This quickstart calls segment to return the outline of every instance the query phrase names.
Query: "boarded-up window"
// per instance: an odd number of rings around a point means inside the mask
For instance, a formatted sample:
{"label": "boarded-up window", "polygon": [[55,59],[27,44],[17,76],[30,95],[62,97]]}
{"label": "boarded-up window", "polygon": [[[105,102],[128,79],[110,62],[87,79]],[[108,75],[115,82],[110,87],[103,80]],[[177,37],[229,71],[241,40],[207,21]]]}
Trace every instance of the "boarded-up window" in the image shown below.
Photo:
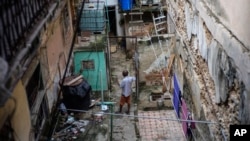
{"label": "boarded-up window", "polygon": [[95,69],[94,64],[94,60],[82,60],[82,66],[83,70],[87,69],[91,69],[91,70]]}

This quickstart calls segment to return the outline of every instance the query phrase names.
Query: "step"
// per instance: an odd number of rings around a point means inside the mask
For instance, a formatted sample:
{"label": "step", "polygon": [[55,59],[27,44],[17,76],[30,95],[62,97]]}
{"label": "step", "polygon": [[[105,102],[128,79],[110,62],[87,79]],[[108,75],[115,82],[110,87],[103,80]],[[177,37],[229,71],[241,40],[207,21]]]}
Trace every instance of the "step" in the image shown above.
{"label": "step", "polygon": [[168,22],[166,21],[163,21],[155,23],[156,27],[157,26]]}
{"label": "step", "polygon": [[166,18],[166,16],[162,15],[164,16],[160,16],[153,19],[156,20]]}
{"label": "step", "polygon": [[144,13],[142,12],[130,12],[129,15],[142,15]]}
{"label": "step", "polygon": [[158,31],[157,32],[164,30],[166,28],[160,28],[156,30]]}
{"label": "step", "polygon": [[143,20],[140,20],[136,21],[129,21],[130,24],[139,23],[143,23]]}

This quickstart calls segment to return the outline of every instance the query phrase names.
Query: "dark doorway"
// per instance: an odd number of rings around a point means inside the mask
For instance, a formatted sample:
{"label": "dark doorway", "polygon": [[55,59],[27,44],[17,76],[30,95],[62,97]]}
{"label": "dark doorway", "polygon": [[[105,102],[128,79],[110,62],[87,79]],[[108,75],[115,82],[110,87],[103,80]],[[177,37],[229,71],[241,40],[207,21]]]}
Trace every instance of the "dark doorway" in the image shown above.
{"label": "dark doorway", "polygon": [[38,64],[28,83],[26,87],[26,91],[29,104],[29,106],[32,110],[33,105],[34,107],[35,101],[38,95],[40,90],[43,90],[44,88],[41,72],[40,67],[40,65]]}
{"label": "dark doorway", "polygon": [[115,6],[111,6],[113,7],[108,7],[108,13],[109,21],[110,33],[109,34],[113,36],[116,36],[117,35],[116,26],[116,17]]}

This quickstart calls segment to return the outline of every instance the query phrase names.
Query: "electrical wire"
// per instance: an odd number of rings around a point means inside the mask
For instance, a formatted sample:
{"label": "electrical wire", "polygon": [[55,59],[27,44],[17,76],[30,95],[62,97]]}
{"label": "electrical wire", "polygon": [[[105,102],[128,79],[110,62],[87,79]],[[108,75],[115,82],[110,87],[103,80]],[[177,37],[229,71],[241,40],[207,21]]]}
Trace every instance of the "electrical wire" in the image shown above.
{"label": "electrical wire", "polygon": [[[175,109],[172,97],[171,98],[171,102],[175,110],[174,110],[177,116],[177,114],[176,109]],[[190,127],[191,134],[192,132],[192,137],[193,137],[195,141],[196,139],[193,132],[191,128]],[[203,141],[206,141],[202,134],[200,134],[202,138]],[[187,114],[186,116],[184,112],[184,116],[186,120],[187,118]],[[179,103],[180,103],[180,99],[178,98]],[[193,121],[195,120],[191,120],[189,121]],[[184,137],[185,135],[183,131]],[[215,123],[217,122],[212,122]],[[218,122],[218,124],[219,124],[219,123]]]}
{"label": "electrical wire", "polygon": [[[155,48],[152,42],[150,34],[149,35],[148,31],[146,31],[147,33],[147,35],[150,39],[150,46],[152,49],[154,53],[154,54],[157,61],[158,57],[156,53]],[[160,71],[163,78],[164,78],[163,71],[160,65],[160,60],[158,63],[158,67],[159,66],[161,71]],[[162,53],[163,53],[163,52],[162,51]]]}
{"label": "electrical wire", "polygon": [[[154,53],[156,60],[158,58],[156,54],[155,48],[154,47],[152,43],[152,40],[150,39],[151,45],[150,45]],[[191,133],[193,137],[195,141],[196,139],[194,135],[192,130],[190,128],[191,132]],[[162,46],[160,45],[162,45],[160,41],[158,42],[159,44],[162,52],[163,54]],[[163,72],[162,68],[161,71],[162,78],[164,78]],[[161,68],[160,64],[160,63],[159,61],[158,65],[160,66],[157,66]],[[172,99],[171,97],[172,106],[173,105],[174,105]],[[176,109],[174,110],[176,114],[177,114],[176,110],[177,111]],[[148,31],[147,33],[149,37],[150,37]],[[178,100],[180,104],[180,99],[178,99]],[[184,117],[187,117],[187,115],[184,115]],[[165,84],[163,81],[163,86]],[[159,41],[159,37],[158,35],[158,39]],[[176,108],[174,106],[172,107]],[[204,139],[202,136],[203,140],[204,140]]]}
{"label": "electrical wire", "polygon": [[[65,84],[64,83],[66,77],[68,67],[69,69],[69,65],[71,58],[71,57],[73,50],[74,46],[74,42],[76,38],[78,29],[79,29],[80,21],[82,13],[83,7],[84,9],[85,1],[86,0],[83,0],[81,3],[81,7],[79,15],[77,17],[76,27],[74,31],[73,38],[71,44],[71,45],[68,56],[67,61],[65,68],[66,68],[63,75],[62,82],[61,84]],[[50,127],[48,135],[48,141],[49,141],[52,136],[54,133],[54,128],[58,125],[56,124],[52,124]],[[57,112],[58,109],[55,109],[54,114],[52,117],[52,121],[55,121],[58,117],[57,118],[58,114],[58,110]],[[62,91],[62,89],[60,89],[56,102],[56,107],[58,107],[60,99],[61,99],[61,96],[59,95]]]}
{"label": "electrical wire", "polygon": [[[97,34],[95,34],[95,49],[98,59],[97,64],[98,62],[98,67],[96,73],[97,73],[96,77],[97,75],[96,82],[96,91],[98,88],[98,80],[102,79],[100,73],[97,72],[100,70],[100,60],[99,53],[97,49]],[[95,17],[96,31],[98,28],[98,20],[97,22],[98,18],[98,14],[99,4],[99,0],[97,4],[97,9],[95,13]]]}
{"label": "electrical wire", "polygon": [[[120,116],[127,117],[143,118],[147,119],[151,119],[166,120],[171,121],[186,122],[192,122],[206,124],[217,124],[219,123],[208,121],[192,120],[187,120],[175,118],[160,118],[156,117],[144,116],[128,115],[121,114],[115,113],[104,112],[103,114],[106,115]],[[73,109],[66,109],[66,110],[74,112],[87,113],[91,114],[94,112],[92,111],[83,110]],[[59,110],[63,110],[64,109],[58,108]]]}
{"label": "electrical wire", "polygon": [[[181,34],[180,33],[177,29],[176,31],[177,27],[177,25],[176,25],[172,16],[168,13],[169,18],[170,16],[170,20],[171,20],[177,34],[181,37]],[[224,131],[222,130],[221,129],[222,135],[224,138],[225,141],[226,139],[226,138],[224,134]],[[169,5],[172,7],[174,7],[170,1],[171,0],[168,0]],[[195,1],[195,11],[197,11],[196,7],[197,5],[197,4],[196,0]],[[197,30],[197,35],[199,35],[199,30]],[[218,125],[221,126],[222,129],[224,127],[220,124]],[[187,50],[188,54],[190,54],[189,50]],[[199,20],[196,22],[198,22],[197,25],[199,25]],[[182,39],[182,37],[181,39],[183,43],[185,43]],[[203,139],[204,141],[204,138],[201,134],[201,136]],[[194,24],[193,22],[192,24]],[[205,88],[207,88],[206,86]]]}

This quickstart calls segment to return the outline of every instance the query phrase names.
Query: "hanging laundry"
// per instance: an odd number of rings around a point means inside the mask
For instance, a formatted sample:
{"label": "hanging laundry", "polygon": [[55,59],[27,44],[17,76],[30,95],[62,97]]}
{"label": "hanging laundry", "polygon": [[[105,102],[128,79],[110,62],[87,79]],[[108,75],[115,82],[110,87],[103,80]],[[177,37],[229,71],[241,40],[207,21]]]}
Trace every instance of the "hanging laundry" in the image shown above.
{"label": "hanging laundry", "polygon": [[192,119],[192,115],[189,111],[187,115],[187,120],[191,120],[192,121],[188,122],[188,128],[193,129],[195,129],[195,122],[192,122],[193,118]]}
{"label": "hanging laundry", "polygon": [[196,128],[195,127],[195,123],[193,122],[192,121],[193,120],[192,117],[191,113],[189,111],[187,115],[187,120],[191,120],[191,121],[187,121],[187,125],[186,123],[187,127],[187,134],[186,135],[189,141],[191,141],[193,138],[193,134],[192,129]]}
{"label": "hanging laundry", "polygon": [[180,90],[176,75],[174,73],[174,85],[173,98],[174,108],[176,112],[178,118],[180,118],[179,107],[179,101],[180,95],[179,97],[180,91]]}
{"label": "hanging laundry", "polygon": [[[184,99],[181,99],[182,103],[181,108],[181,113],[182,111],[181,118],[182,120],[186,120],[188,116],[187,117],[188,113],[188,110]],[[182,124],[183,131],[186,136],[187,134],[187,122],[185,121],[183,121]]]}

